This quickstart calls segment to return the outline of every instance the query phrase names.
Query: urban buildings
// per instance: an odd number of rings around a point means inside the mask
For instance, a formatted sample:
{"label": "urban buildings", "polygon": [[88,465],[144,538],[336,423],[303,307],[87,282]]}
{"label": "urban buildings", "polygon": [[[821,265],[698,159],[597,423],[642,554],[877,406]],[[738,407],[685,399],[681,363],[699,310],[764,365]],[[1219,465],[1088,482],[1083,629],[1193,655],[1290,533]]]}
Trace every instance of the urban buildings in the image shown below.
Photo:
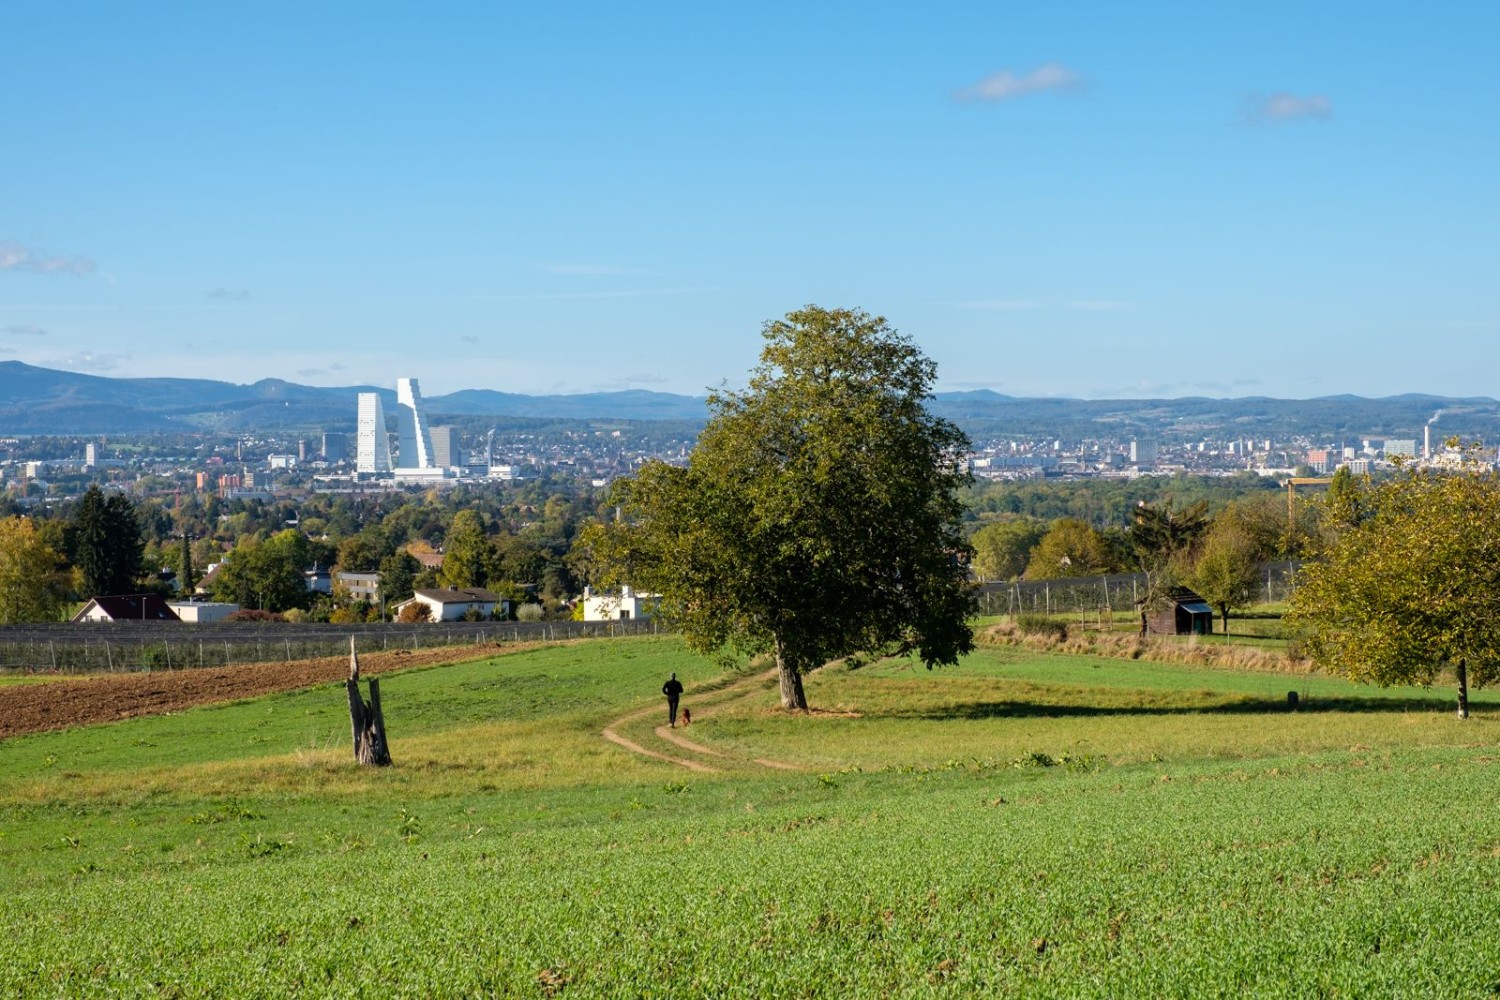
{"label": "urban buildings", "polygon": [[378,393],[359,393],[358,400],[356,469],[359,474],[376,474],[392,472],[393,467],[383,405]]}
{"label": "urban buildings", "polygon": [[414,378],[399,378],[397,382],[398,424],[398,458],[397,469],[402,470],[417,470],[432,469],[437,467],[433,459],[433,447],[426,417],[423,411],[418,381]]}

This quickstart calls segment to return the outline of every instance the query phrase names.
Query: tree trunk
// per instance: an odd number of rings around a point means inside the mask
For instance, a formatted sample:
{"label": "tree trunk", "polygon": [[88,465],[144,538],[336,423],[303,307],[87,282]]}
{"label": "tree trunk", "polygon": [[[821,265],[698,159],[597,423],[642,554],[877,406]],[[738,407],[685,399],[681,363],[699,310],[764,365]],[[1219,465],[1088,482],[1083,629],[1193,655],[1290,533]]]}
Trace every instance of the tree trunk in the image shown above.
{"label": "tree trunk", "polygon": [[387,766],[392,763],[385,734],[378,679],[370,679],[370,700],[368,704],[363,701],[359,687],[359,673],[353,638],[351,637],[351,663],[350,676],[346,683],[346,691],[350,710],[354,757],[356,762],[364,765]]}
{"label": "tree trunk", "polygon": [[1467,672],[1465,659],[1461,658],[1457,663],[1458,705],[1457,714],[1459,719],[1465,719],[1469,718]]}
{"label": "tree trunk", "polygon": [[1223,633],[1227,638],[1229,634],[1229,606],[1226,604],[1220,606],[1223,630]]}
{"label": "tree trunk", "polygon": [[779,640],[776,645],[776,653],[781,703],[783,708],[790,710],[807,710],[808,706],[803,686],[801,673],[796,664],[787,654]]}

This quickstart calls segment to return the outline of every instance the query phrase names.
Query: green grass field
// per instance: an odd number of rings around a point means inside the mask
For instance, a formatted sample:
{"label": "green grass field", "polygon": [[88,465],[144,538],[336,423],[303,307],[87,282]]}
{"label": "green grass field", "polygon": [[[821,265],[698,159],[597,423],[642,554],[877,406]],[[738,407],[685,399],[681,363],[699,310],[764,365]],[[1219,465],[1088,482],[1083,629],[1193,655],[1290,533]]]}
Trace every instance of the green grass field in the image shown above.
{"label": "green grass field", "polygon": [[[350,764],[343,689],[333,686],[131,722],[0,741],[0,995],[9,996],[1180,996],[1493,996],[1500,992],[1500,802],[1500,698],[1479,691],[1470,721],[1453,719],[1451,690],[1371,689],[1338,681],[990,648],[933,673],[900,661],[816,673],[807,680],[815,715],[784,716],[768,683],[687,655],[673,638],[584,642],[386,677],[381,681],[396,767],[373,771]],[[659,737],[659,684],[673,669],[685,680],[696,723],[682,734],[715,754],[686,750]],[[646,750],[714,768],[703,772],[629,751],[601,738],[609,724]],[[1287,711],[1286,690],[1302,694],[1303,709]]]}

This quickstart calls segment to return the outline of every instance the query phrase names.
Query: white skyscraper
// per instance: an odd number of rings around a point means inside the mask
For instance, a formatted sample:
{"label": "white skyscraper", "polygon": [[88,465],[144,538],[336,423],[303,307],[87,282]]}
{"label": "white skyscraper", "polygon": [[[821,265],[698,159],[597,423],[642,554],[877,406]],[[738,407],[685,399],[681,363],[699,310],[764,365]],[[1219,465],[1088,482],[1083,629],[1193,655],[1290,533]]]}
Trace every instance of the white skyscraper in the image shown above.
{"label": "white skyscraper", "polygon": [[392,462],[382,401],[378,393],[360,393],[358,397],[357,446],[356,472],[361,473],[379,473],[392,471]]}
{"label": "white skyscraper", "polygon": [[397,380],[399,467],[403,469],[435,469],[432,443],[422,403],[417,378],[402,378]]}

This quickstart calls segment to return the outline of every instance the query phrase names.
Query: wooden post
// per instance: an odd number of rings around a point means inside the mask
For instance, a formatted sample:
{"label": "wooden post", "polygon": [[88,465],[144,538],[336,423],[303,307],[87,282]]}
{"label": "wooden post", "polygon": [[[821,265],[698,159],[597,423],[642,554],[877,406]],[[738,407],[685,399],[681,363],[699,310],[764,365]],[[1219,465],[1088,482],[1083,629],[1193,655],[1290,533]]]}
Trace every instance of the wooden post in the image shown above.
{"label": "wooden post", "polygon": [[392,763],[388,748],[384,726],[378,679],[370,679],[370,700],[368,704],[363,701],[359,687],[359,671],[354,637],[350,636],[350,675],[346,685],[351,721],[355,762],[360,764],[386,767]]}

